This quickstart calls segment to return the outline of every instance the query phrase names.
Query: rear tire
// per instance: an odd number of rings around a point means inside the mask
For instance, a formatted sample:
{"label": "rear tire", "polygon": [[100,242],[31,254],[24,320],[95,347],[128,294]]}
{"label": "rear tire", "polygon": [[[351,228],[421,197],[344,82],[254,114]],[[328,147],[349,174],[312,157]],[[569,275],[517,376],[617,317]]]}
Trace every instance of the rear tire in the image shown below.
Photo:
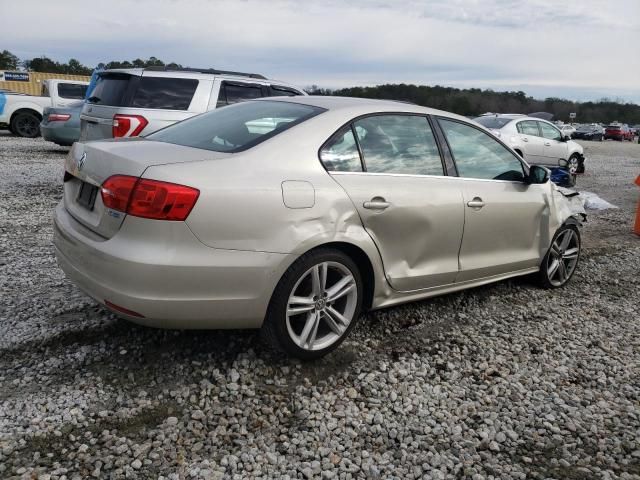
{"label": "rear tire", "polygon": [[40,120],[35,114],[28,111],[22,111],[15,114],[11,120],[11,129],[18,136],[26,138],[37,138],[40,134]]}
{"label": "rear tire", "polygon": [[303,255],[289,267],[279,282],[272,296],[261,334],[270,345],[290,356],[305,360],[311,360],[323,357],[341,344],[355,325],[361,310],[364,292],[360,271],[352,259],[340,250],[321,248]]}
{"label": "rear tire", "polygon": [[581,251],[581,239],[579,230],[574,224],[565,224],[559,228],[554,236],[548,251],[544,257],[540,266],[540,270],[538,276],[538,280],[541,287],[547,289],[553,289],[562,287],[568,283],[574,274],[578,264]]}

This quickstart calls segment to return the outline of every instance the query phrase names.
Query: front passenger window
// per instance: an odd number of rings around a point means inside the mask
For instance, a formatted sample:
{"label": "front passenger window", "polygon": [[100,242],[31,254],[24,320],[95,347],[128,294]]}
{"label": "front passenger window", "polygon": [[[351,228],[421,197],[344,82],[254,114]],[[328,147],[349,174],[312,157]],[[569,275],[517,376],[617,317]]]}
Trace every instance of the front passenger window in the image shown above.
{"label": "front passenger window", "polygon": [[542,132],[542,136],[547,139],[559,141],[562,139],[562,135],[558,129],[548,124],[542,122],[538,122]]}
{"label": "front passenger window", "polygon": [[524,181],[524,176],[522,164],[516,156],[494,138],[483,131],[462,123],[443,119],[438,119],[445,134],[460,176],[468,178],[515,181]]}

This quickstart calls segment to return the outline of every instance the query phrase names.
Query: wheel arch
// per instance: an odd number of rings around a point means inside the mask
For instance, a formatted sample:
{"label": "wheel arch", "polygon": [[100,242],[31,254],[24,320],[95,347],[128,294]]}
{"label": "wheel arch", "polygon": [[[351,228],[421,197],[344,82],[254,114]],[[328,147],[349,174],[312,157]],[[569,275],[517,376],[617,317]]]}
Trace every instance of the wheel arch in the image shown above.
{"label": "wheel arch", "polygon": [[371,309],[373,302],[374,294],[376,285],[374,268],[370,258],[364,250],[355,244],[342,241],[332,241],[318,246],[310,250],[311,251],[322,248],[326,248],[338,250],[349,256],[356,264],[359,268],[363,283],[364,298],[363,299],[362,310],[367,311]]}
{"label": "wheel arch", "polygon": [[41,121],[42,121],[43,117],[41,113],[40,114],[37,110],[27,107],[22,107],[17,109],[13,112],[12,113],[10,117],[10,124],[11,124],[16,116],[21,113],[30,113],[34,115]]}

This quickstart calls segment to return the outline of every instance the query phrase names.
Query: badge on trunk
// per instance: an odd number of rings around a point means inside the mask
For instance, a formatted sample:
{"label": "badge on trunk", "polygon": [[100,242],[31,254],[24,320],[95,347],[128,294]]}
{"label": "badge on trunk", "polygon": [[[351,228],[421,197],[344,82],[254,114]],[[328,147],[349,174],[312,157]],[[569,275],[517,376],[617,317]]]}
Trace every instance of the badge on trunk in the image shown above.
{"label": "badge on trunk", "polygon": [[82,168],[86,160],[87,155],[86,152],[82,152],[84,153],[76,160],[77,166],[78,171],[80,171]]}

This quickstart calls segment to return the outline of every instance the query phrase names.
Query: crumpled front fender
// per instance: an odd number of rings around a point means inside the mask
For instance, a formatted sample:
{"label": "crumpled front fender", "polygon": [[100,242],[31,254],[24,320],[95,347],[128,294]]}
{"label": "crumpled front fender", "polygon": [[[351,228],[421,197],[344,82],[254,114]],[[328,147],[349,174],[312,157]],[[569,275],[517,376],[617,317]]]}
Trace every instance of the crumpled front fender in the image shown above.
{"label": "crumpled front fender", "polygon": [[556,213],[560,225],[567,223],[568,221],[572,221],[582,227],[582,223],[586,221],[587,217],[584,207],[584,202],[577,191],[555,185],[553,196]]}

